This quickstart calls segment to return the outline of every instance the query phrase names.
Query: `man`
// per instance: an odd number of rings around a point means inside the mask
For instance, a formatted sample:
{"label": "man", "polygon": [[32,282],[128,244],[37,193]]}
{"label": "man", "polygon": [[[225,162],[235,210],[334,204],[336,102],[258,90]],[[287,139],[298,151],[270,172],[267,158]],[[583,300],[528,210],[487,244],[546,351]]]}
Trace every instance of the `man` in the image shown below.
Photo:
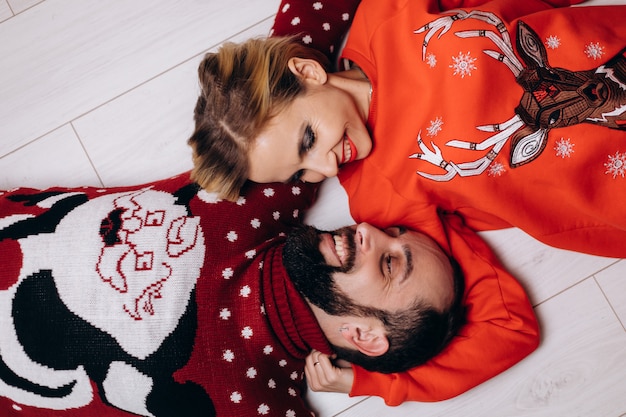
{"label": "man", "polygon": [[[265,415],[297,416],[310,414],[302,399],[304,358],[312,349],[341,355],[369,369],[387,372],[401,371],[421,363],[441,350],[460,325],[463,281],[439,246],[424,235],[394,227],[382,232],[365,224],[327,234],[300,226],[300,216],[314,196],[315,187],[307,185],[250,185],[236,203],[221,201],[200,189],[184,175],[137,187],[102,189],[93,188],[36,190],[18,189],[0,194],[0,396],[1,414],[18,413],[22,416],[73,415],[123,416],[131,413],[150,416]],[[286,242],[284,234],[293,229]]]}

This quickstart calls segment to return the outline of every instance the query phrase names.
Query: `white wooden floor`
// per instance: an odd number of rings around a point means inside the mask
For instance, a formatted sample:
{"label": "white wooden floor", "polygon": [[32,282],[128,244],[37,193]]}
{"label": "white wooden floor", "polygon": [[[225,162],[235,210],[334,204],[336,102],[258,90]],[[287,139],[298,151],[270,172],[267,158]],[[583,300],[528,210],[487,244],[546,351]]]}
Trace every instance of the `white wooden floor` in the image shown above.
{"label": "white wooden floor", "polygon": [[[268,33],[279,0],[134,0],[0,0],[0,188],[95,185],[100,186],[127,185],[160,179],[190,169],[190,153],[185,142],[192,129],[192,111],[197,94],[196,68],[203,54],[228,39],[239,40]],[[539,350],[512,369],[465,394],[444,403],[407,403],[397,408],[386,407],[379,398],[351,398],[338,394],[312,394],[310,400],[320,416],[362,417],[375,416],[618,416],[626,414],[626,260],[599,258],[552,249],[534,241],[515,229],[484,234],[527,288],[542,324],[543,340]]]}

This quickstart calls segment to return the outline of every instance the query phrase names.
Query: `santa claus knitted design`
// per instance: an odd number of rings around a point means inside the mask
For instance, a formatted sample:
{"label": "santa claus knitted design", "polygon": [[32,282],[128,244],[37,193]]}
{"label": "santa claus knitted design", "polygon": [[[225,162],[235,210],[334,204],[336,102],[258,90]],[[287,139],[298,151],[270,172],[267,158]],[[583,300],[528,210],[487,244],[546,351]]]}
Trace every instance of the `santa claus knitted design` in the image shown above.
{"label": "santa claus knitted design", "polygon": [[[103,188],[52,188],[47,190],[17,189],[0,193],[0,407],[1,416],[161,416],[310,415],[300,397],[304,354],[312,347],[328,350],[325,339],[303,300],[292,289],[280,261],[282,234],[300,222],[302,211],[313,200],[314,186],[277,184],[247,187],[238,202],[225,202],[198,188],[186,173],[169,179],[135,187]],[[295,344],[289,338],[276,336],[271,326],[296,326],[291,317],[283,323],[270,322],[264,306],[265,292],[272,295],[272,304],[292,305],[303,325]],[[269,261],[274,285],[280,289],[278,296],[264,287],[264,263]]]}

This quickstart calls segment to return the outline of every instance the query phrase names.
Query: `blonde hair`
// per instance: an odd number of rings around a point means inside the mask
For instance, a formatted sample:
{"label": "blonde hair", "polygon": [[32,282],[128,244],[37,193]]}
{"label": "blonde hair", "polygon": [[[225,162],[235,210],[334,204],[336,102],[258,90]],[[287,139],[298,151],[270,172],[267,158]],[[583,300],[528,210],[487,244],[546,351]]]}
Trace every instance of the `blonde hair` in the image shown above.
{"label": "blonde hair", "polygon": [[298,77],[292,73],[287,64],[291,57],[312,58],[328,68],[327,58],[320,52],[304,46],[288,36],[274,38],[252,39],[240,44],[226,43],[215,53],[208,53],[199,66],[198,72],[201,89],[194,112],[195,130],[188,142],[193,151],[193,162],[192,179],[208,191],[217,192],[221,198],[235,201],[248,177],[249,166],[247,156],[251,144],[270,120],[296,97],[304,92],[304,85]]}

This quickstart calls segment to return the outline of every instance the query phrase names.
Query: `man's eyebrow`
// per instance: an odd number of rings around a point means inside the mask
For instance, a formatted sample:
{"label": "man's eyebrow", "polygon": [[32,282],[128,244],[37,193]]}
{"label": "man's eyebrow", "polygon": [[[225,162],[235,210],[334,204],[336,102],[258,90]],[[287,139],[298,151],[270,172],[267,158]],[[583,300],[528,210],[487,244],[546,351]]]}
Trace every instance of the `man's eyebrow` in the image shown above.
{"label": "man's eyebrow", "polygon": [[412,253],[409,246],[405,244],[402,248],[405,258],[405,267],[403,275],[401,280],[400,283],[402,283],[408,279],[412,273],[414,268],[413,261]]}

